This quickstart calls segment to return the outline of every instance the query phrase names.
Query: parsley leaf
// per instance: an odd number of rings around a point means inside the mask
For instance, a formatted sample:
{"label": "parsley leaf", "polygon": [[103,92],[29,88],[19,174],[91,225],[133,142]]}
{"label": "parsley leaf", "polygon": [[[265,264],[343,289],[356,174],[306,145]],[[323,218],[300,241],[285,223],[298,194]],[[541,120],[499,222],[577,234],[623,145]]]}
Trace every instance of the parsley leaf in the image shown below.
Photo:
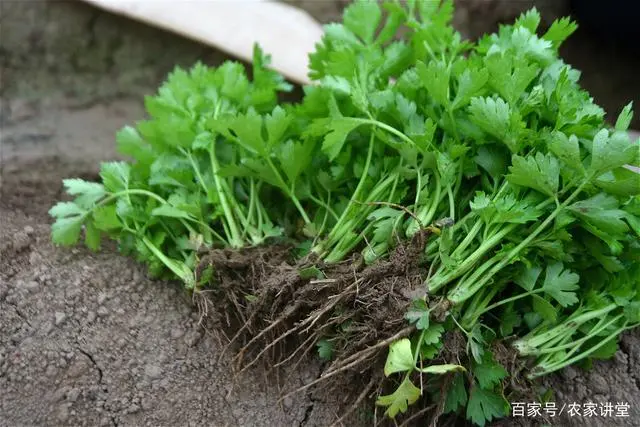
{"label": "parsley leaf", "polygon": [[61,212],[63,208],[59,208],[54,214],[58,214],[58,218],[52,226],[52,239],[54,243],[67,246],[72,245],[78,242],[83,223],[84,217],[80,215],[62,217]]}
{"label": "parsley leaf", "polygon": [[632,111],[633,103],[631,102],[625,106],[619,115],[616,121],[615,126],[616,131],[626,131],[629,127],[633,117],[633,109]]}
{"label": "parsley leaf", "polygon": [[512,153],[518,152],[520,148],[520,135],[524,125],[517,111],[513,110],[508,103],[501,98],[476,97],[471,99],[469,108],[470,116],[470,120],[485,132],[506,145]]}
{"label": "parsley leaf", "polygon": [[[591,231],[598,230],[614,238],[622,238],[629,228],[623,219],[627,216],[624,210],[619,209],[619,202],[615,197],[599,193],[591,198],[579,201],[569,206],[569,210],[575,215],[582,219]],[[600,235],[598,232],[594,234]]]}
{"label": "parsley leaf", "polygon": [[567,307],[578,302],[577,294],[574,291],[578,289],[579,276],[577,274],[565,269],[564,265],[558,262],[548,266],[546,270],[546,274],[543,285],[544,292],[551,296],[553,298],[563,307]]}
{"label": "parsley leaf", "polygon": [[421,397],[421,391],[411,382],[409,378],[405,378],[401,384],[392,394],[388,395],[379,396],[376,401],[376,405],[379,406],[388,407],[384,414],[393,419],[398,413],[405,413],[410,405],[416,402]]}
{"label": "parsley leaf", "polygon": [[594,136],[592,147],[592,158],[589,170],[595,175],[600,175],[606,172],[632,162],[638,155],[638,144],[632,144],[629,140],[628,135],[624,132],[616,132],[610,135],[607,129],[602,129]]}
{"label": "parsley leaf", "polygon": [[480,387],[472,387],[467,406],[466,417],[479,426],[485,426],[487,421],[491,421],[496,418],[503,417],[509,413],[509,404],[504,398],[493,391],[484,389]]}
{"label": "parsley leaf", "polygon": [[572,34],[577,30],[577,24],[567,17],[566,17],[555,20],[544,35],[543,38],[553,43],[554,47],[556,48]]}
{"label": "parsley leaf", "polygon": [[482,359],[482,363],[475,362],[473,366],[473,373],[479,385],[483,389],[491,389],[502,381],[508,374],[504,367],[495,361],[492,354],[489,352],[485,352]]}
{"label": "parsley leaf", "polygon": [[356,35],[361,38],[364,43],[369,44],[374,41],[375,32],[380,22],[382,16],[380,8],[378,4],[374,2],[360,0],[355,2],[345,9],[343,20],[344,20],[344,25]]}
{"label": "parsley leaf", "polygon": [[513,155],[513,164],[509,168],[510,173],[506,178],[510,183],[525,187],[528,187],[550,196],[554,196],[558,190],[560,170],[560,166],[556,158],[549,154],[545,154],[538,152],[533,156],[531,155],[524,157]]}
{"label": "parsley leaf", "polygon": [[323,360],[328,361],[332,359],[333,355],[333,346],[331,342],[325,339],[318,341],[317,345],[317,349],[319,357]]}
{"label": "parsley leaf", "polygon": [[405,319],[411,323],[415,323],[417,329],[422,330],[429,328],[430,312],[428,307],[425,301],[420,299],[413,301],[410,309],[405,315]]}
{"label": "parsley leaf", "polygon": [[405,372],[414,369],[414,364],[413,353],[411,347],[411,342],[408,338],[403,338],[391,344],[384,370],[385,377],[394,373],[401,372]]}
{"label": "parsley leaf", "polygon": [[464,377],[462,374],[455,374],[448,390],[445,398],[444,413],[456,412],[459,408],[465,406],[467,403],[468,398],[467,391],[465,386]]}

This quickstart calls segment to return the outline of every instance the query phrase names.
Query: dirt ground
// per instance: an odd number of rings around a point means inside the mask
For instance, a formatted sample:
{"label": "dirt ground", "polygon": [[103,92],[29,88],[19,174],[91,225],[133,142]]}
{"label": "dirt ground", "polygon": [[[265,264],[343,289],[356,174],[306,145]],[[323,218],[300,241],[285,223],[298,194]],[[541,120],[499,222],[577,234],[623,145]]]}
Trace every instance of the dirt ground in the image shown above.
{"label": "dirt ground", "polygon": [[[235,379],[215,337],[198,328],[198,316],[187,297],[173,284],[149,280],[141,266],[116,254],[114,247],[97,254],[79,248],[59,250],[50,244],[48,210],[61,194],[61,178],[76,176],[91,178],[96,174],[98,162],[114,158],[114,132],[142,117],[141,94],[149,93],[175,64],[189,64],[197,59],[216,64],[225,58],[205,47],[96,10],[76,2],[0,2],[0,427],[88,425],[166,426],[193,425],[232,426],[327,426],[338,417],[337,403],[307,392],[279,401],[279,389],[299,386],[316,378],[320,368],[312,363],[280,380],[266,379],[259,368]],[[628,403],[631,407],[627,418],[560,417],[553,420],[553,426],[640,426],[640,330],[626,335],[614,360],[597,363],[589,373],[573,367],[545,381],[554,391],[558,408],[575,402]],[[586,80],[610,111],[615,111],[623,100],[639,98],[633,66],[638,60],[622,58],[612,72],[586,73]],[[615,49],[592,49],[580,43],[566,55],[587,70],[615,55]],[[336,16],[343,1],[301,2],[323,21]]]}

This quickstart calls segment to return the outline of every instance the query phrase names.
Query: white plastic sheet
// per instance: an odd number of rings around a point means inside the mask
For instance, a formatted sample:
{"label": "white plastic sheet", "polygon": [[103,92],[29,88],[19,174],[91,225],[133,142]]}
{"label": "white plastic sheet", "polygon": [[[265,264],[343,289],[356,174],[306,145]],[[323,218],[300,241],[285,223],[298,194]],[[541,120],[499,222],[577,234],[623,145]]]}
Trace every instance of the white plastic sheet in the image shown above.
{"label": "white plastic sheet", "polygon": [[320,40],[323,32],[321,25],[305,12],[287,4],[264,0],[181,0],[177,1],[159,0],[83,0],[111,12],[129,17],[214,47],[228,54],[247,61],[251,61],[254,43],[258,42],[265,52],[272,56],[271,67],[293,81],[302,84],[308,83],[308,56]]}

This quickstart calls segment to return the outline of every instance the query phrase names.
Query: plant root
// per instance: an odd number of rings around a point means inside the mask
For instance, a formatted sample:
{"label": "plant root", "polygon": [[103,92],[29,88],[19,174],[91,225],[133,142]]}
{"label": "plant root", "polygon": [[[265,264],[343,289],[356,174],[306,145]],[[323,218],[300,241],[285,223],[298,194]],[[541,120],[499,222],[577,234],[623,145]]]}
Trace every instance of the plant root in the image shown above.
{"label": "plant root", "polygon": [[[293,369],[306,360],[319,343],[330,349],[331,357],[323,366],[319,376],[293,391],[285,390],[279,399],[311,389],[331,393],[339,388],[353,390],[334,426],[346,423],[369,396],[382,391],[384,363],[389,345],[397,340],[411,335],[416,327],[407,325],[404,316],[412,301],[426,296],[424,281],[429,272],[421,259],[429,232],[421,229],[410,241],[399,243],[387,258],[367,266],[358,255],[340,263],[326,265],[310,255],[296,262],[291,254],[291,247],[283,246],[256,247],[240,251],[214,250],[202,257],[198,272],[210,267],[213,272],[211,300],[216,310],[207,309],[209,315],[218,316],[216,326],[232,331],[227,349],[234,347],[234,367],[238,375],[261,362],[270,370]],[[438,408],[430,407],[409,419],[414,420]]]}

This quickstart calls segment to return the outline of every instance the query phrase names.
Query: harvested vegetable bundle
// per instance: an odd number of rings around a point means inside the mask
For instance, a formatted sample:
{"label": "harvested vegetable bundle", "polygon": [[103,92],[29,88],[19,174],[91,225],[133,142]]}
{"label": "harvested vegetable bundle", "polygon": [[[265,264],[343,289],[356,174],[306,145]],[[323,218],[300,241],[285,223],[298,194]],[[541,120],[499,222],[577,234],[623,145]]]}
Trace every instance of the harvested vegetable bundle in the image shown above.
{"label": "harvested vegetable bundle", "polygon": [[[301,103],[277,105],[278,92],[290,89],[281,77],[265,68],[269,59],[256,48],[251,82],[240,65],[229,62],[217,69],[196,65],[189,73],[178,69],[146,104],[151,119],[118,133],[119,150],[135,161],[102,164],[100,184],[73,179],[63,182],[74,202],[61,202],[51,210],[55,243],[75,244],[84,225],[86,245],[97,250],[103,232],[118,240],[122,252],[134,254],[156,273],[179,278],[196,294],[207,288],[220,321],[240,321],[234,340],[246,337],[237,359],[247,367],[274,351],[279,365],[300,359],[315,347],[328,364],[319,381],[338,377],[357,378],[364,369],[371,376],[355,403],[359,404],[382,378],[381,363],[391,391],[376,400],[392,418],[418,400],[423,408],[436,401],[432,417],[458,412],[479,425],[508,413],[507,396],[518,391],[506,376],[517,376],[522,366],[511,362],[514,352],[527,357],[526,376],[534,378],[583,360],[613,355],[619,333],[640,324],[640,177],[625,165],[640,165],[640,146],[626,135],[632,113],[629,103],[611,129],[604,121],[604,112],[578,84],[579,73],[558,58],[558,47],[577,27],[565,18],[554,23],[542,37],[536,34],[541,19],[535,9],[475,43],[464,41],[451,26],[452,2],[384,3],[362,1],[347,7],[342,24],[330,24],[311,58],[311,77],[318,84],[307,87]],[[286,342],[289,352],[275,352]]]}

